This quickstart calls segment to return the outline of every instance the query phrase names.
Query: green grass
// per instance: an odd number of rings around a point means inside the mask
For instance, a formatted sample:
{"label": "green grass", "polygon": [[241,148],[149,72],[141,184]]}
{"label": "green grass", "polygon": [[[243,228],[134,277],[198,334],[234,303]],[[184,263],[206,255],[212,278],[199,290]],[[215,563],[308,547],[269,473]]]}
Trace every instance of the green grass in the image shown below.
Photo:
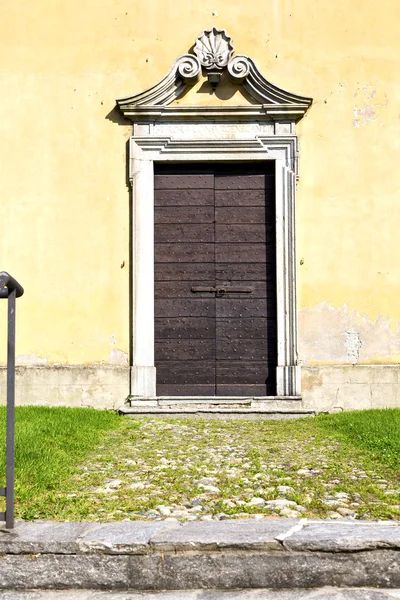
{"label": "green grass", "polygon": [[[148,511],[160,505],[191,507],[194,502],[201,501],[203,515],[225,514],[242,516],[251,513],[277,514],[270,510],[248,505],[253,496],[271,500],[282,497],[277,487],[284,485],[292,487],[284,496],[305,508],[304,517],[328,517],[336,494],[344,492],[349,496],[348,504],[358,518],[400,519],[399,451],[400,410],[379,410],[350,412],[289,421],[266,421],[186,419],[122,418],[112,412],[87,409],[32,407],[18,407],[16,413],[16,517],[27,519],[79,520],[84,519],[109,521],[123,519],[152,518]],[[4,485],[5,408],[0,408],[0,485]],[[219,493],[206,495],[196,483],[203,477],[215,478]],[[5,499],[0,499],[0,511]]]}
{"label": "green grass", "polygon": [[[15,441],[15,460],[16,500],[17,506],[25,506],[24,515],[27,519],[30,515],[30,506],[33,499],[38,500],[56,491],[66,484],[81,462],[97,445],[107,431],[117,429],[122,422],[116,413],[108,411],[97,411],[93,409],[36,407],[17,407],[16,412]],[[3,485],[5,470],[5,422],[6,412],[4,407],[0,407],[0,480]]]}
{"label": "green grass", "polygon": [[332,433],[355,446],[366,450],[377,460],[387,467],[396,471],[400,471],[400,409],[375,409],[371,410],[345,412],[332,415],[321,415],[317,421],[321,429]]}

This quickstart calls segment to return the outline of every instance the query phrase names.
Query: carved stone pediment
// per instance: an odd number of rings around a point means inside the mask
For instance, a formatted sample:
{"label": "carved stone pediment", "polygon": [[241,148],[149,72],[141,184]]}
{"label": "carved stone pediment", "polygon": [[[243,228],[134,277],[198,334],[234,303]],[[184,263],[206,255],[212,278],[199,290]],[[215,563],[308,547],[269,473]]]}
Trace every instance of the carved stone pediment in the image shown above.
{"label": "carved stone pediment", "polygon": [[[171,120],[183,118],[193,120],[204,117],[203,113],[212,114],[222,120],[234,117],[252,120],[257,116],[276,120],[297,121],[302,118],[312,102],[311,98],[300,96],[286,91],[270,83],[260,72],[252,59],[245,55],[234,55],[232,41],[225,31],[214,27],[209,30],[205,30],[197,39],[193,47],[193,53],[185,54],[176,59],[170,70],[163,79],[143,92],[117,100],[117,104],[124,116],[134,121],[165,118]],[[194,106],[191,111],[186,107],[168,107],[172,102],[180,97],[188,88],[196,83],[203,75],[207,77],[213,88],[217,87],[222,72],[227,72],[231,81],[235,84],[242,87],[255,102],[252,106],[239,106],[236,111],[221,104],[220,111],[214,106],[212,112],[205,106]]]}

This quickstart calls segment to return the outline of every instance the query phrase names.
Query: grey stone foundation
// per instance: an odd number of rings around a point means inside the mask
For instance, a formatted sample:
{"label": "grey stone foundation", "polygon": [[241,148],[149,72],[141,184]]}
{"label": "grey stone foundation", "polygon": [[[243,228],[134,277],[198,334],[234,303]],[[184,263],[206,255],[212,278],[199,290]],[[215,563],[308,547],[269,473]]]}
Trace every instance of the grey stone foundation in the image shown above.
{"label": "grey stone foundation", "polygon": [[[118,365],[76,366],[17,366],[16,375],[16,405],[37,405],[91,407],[99,409],[116,409],[122,406],[130,392],[131,367]],[[320,412],[389,407],[400,407],[400,365],[336,365],[332,366],[301,366],[302,387],[299,408]],[[4,404],[6,396],[6,367],[0,367],[0,402]],[[280,401],[278,396],[275,403]]]}

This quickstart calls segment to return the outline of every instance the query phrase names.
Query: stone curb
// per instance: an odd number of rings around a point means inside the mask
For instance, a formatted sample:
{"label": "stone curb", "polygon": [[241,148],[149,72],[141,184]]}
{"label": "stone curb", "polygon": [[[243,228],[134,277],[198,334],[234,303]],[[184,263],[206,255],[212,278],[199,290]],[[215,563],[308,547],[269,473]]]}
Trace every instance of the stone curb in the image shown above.
{"label": "stone curb", "polygon": [[327,586],[400,588],[400,522],[319,521],[276,518],[272,519],[178,523],[165,521],[155,522],[132,521],[102,524],[94,523],[19,522],[13,531],[0,530],[0,589],[54,589],[149,590],[281,588],[313,588]]}
{"label": "stone curb", "polygon": [[370,588],[325,588],[320,589],[270,590],[266,589],[225,591],[215,590],[194,590],[155,592],[117,592],[85,590],[51,591],[21,591],[13,590],[0,592],[0,600],[398,600],[400,596],[400,590],[378,590]]}

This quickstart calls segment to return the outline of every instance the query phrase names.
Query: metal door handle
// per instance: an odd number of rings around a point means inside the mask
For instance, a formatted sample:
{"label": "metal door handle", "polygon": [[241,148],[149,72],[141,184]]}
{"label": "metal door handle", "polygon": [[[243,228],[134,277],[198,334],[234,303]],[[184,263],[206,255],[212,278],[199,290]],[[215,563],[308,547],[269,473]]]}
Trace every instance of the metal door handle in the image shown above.
{"label": "metal door handle", "polygon": [[217,292],[217,288],[213,287],[192,287],[191,290],[192,293],[215,293]]}
{"label": "metal door handle", "polygon": [[215,293],[220,296],[224,295],[226,293],[232,293],[249,294],[254,290],[251,288],[232,288],[218,287],[220,288],[214,287],[203,287],[200,286],[196,287],[191,287],[191,293]]}
{"label": "metal door handle", "polygon": [[247,294],[252,292],[254,290],[251,288],[219,288],[219,292],[220,291],[224,293],[240,293]]}

